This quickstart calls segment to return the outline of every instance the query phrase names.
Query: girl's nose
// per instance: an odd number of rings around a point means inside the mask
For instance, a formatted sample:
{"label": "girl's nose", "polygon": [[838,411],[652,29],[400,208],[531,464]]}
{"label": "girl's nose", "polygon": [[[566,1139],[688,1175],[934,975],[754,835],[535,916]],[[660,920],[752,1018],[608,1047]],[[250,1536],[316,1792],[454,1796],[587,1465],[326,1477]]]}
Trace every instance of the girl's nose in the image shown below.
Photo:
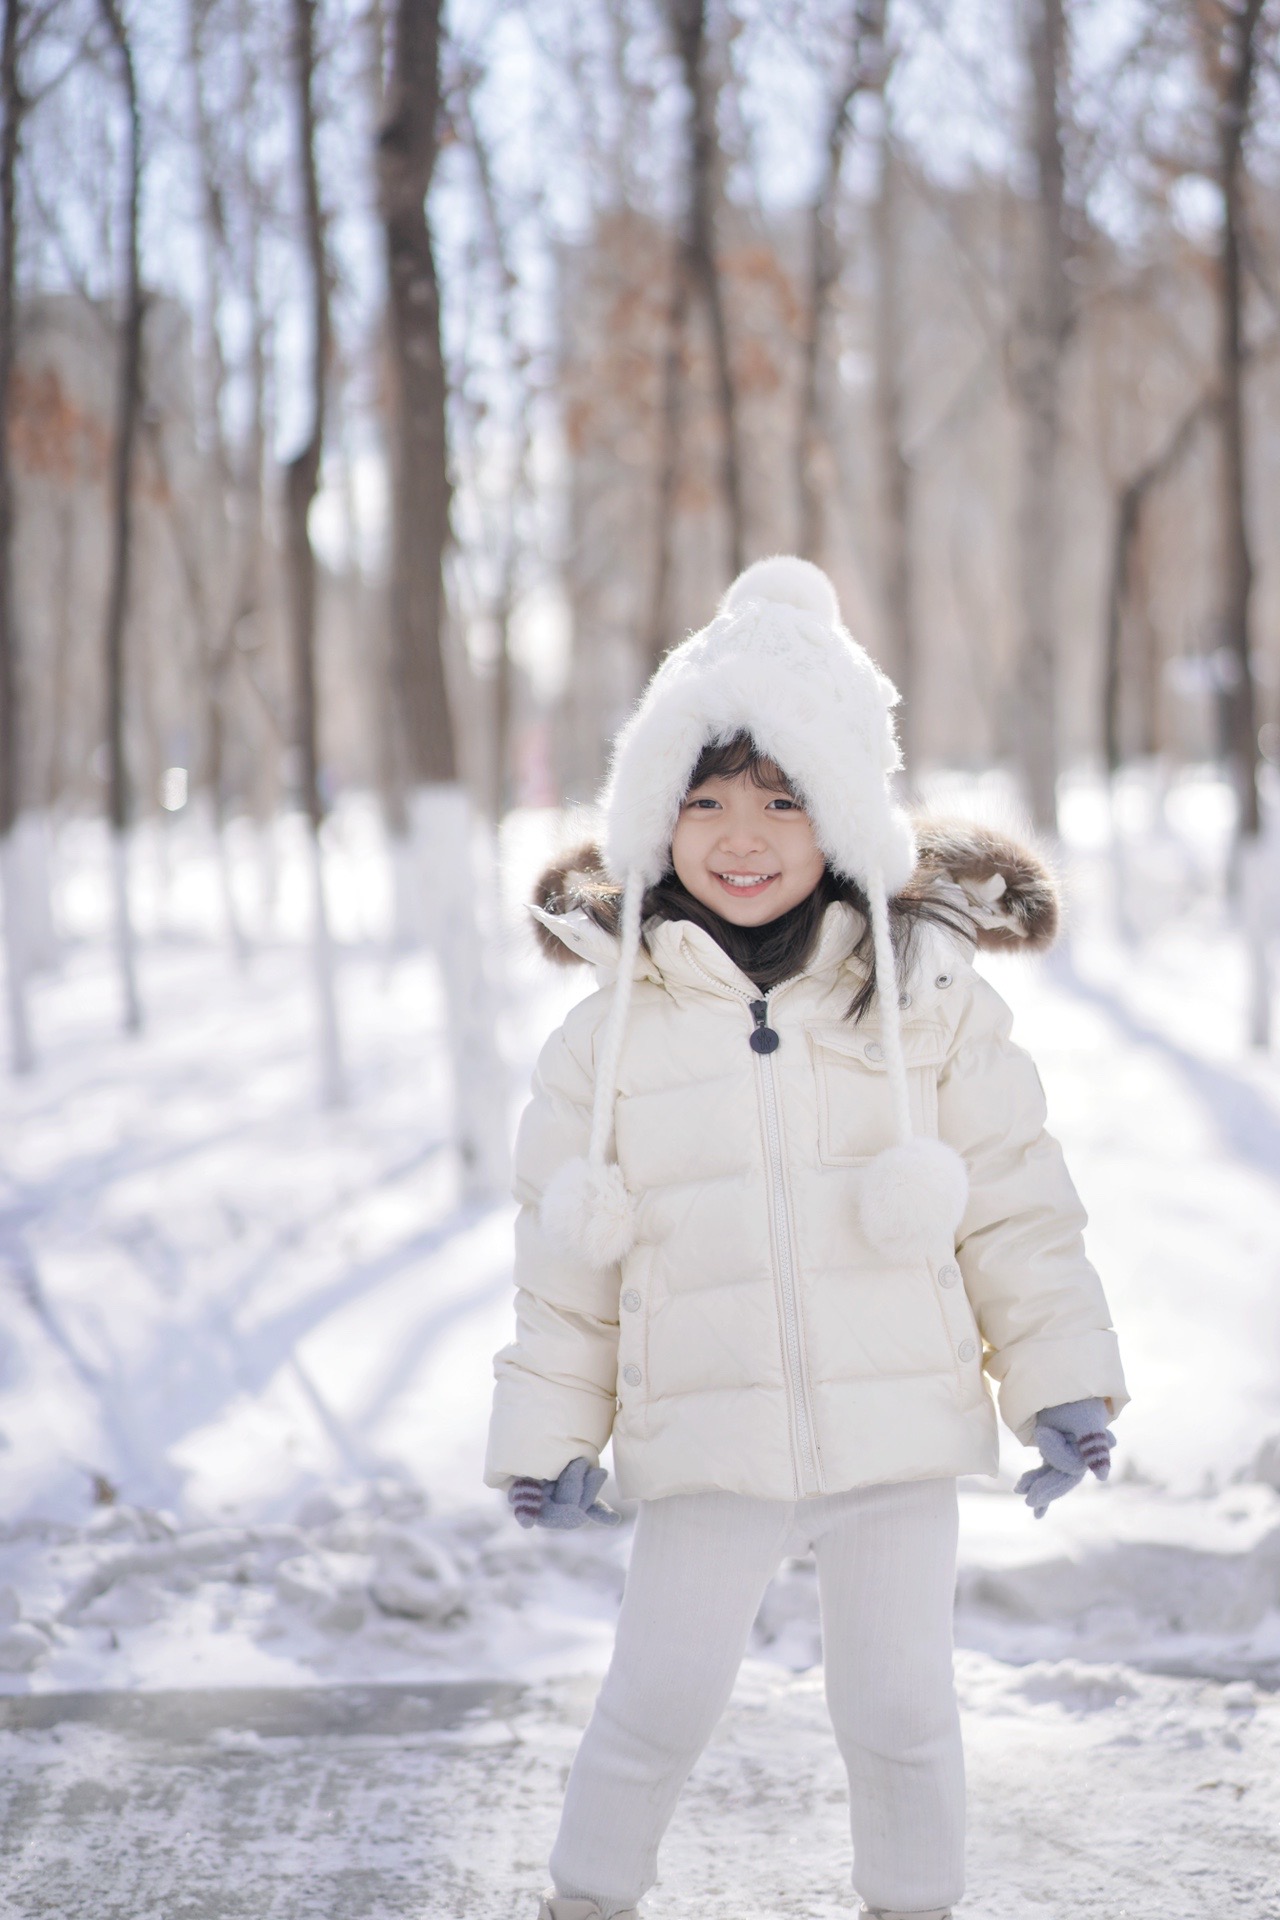
{"label": "girl's nose", "polygon": [[726,853],[741,854],[762,851],[765,843],[763,835],[757,830],[745,825],[737,826],[727,825],[720,838],[719,849]]}

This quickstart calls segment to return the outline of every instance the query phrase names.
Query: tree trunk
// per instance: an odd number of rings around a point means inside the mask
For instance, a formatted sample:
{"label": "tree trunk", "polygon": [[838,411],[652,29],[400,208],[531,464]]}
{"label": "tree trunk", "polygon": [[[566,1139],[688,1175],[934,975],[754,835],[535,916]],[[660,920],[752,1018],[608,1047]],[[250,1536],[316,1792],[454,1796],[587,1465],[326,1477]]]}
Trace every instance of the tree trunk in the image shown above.
{"label": "tree trunk", "polygon": [[[182,529],[173,491],[175,528],[197,637],[204,708],[204,764],[200,771],[208,791],[215,857],[228,940],[235,963],[243,970],[250,956],[236,897],[226,830],[226,746],[229,727],[230,674],[240,607],[237,600],[237,561],[227,515],[234,484],[223,427],[226,370],[220,334],[221,259],[225,243],[215,159],[216,141],[204,94],[202,28],[206,12],[201,0],[187,0],[187,48],[191,74],[193,117],[201,184],[202,322],[208,367],[204,390],[204,431],[209,453],[202,466],[205,513],[199,514],[195,539]],[[237,518],[237,535],[242,544],[254,538],[250,524]],[[214,543],[212,567],[206,539]],[[156,432],[156,445],[163,456],[161,436]]]}
{"label": "tree trunk", "polygon": [[675,639],[672,585],[673,563],[672,545],[682,443],[685,359],[689,294],[689,265],[687,245],[681,238],[672,252],[670,289],[665,322],[655,499],[653,570],[650,584],[645,653],[650,671],[656,668]]}
{"label": "tree trunk", "polygon": [[1241,238],[1243,221],[1244,141],[1250,111],[1257,55],[1256,36],[1264,0],[1246,0],[1238,12],[1228,11],[1229,61],[1219,63],[1223,90],[1218,110],[1219,174],[1223,203],[1220,265],[1219,370],[1221,388],[1222,510],[1224,545],[1223,616],[1224,641],[1235,662],[1235,681],[1228,702],[1230,743],[1239,800],[1239,831],[1246,839],[1260,832],[1256,695],[1250,644],[1253,569],[1248,530],[1247,476],[1244,437],[1244,364]]}
{"label": "tree trunk", "polygon": [[487,787],[490,814],[497,830],[515,798],[512,757],[515,720],[516,680],[510,642],[520,576],[522,515],[531,492],[532,425],[531,412],[533,393],[513,311],[513,298],[518,278],[487,149],[474,117],[469,97],[464,96],[462,111],[479,181],[498,284],[501,290],[498,321],[512,389],[518,396],[511,436],[514,444],[505,496],[499,551],[495,561],[499,583],[491,615],[496,640]]}
{"label": "tree trunk", "polygon": [[318,1010],[322,1097],[329,1106],[345,1101],[345,1085],[338,1029],[333,960],[320,835],[324,814],[319,774],[318,723],[315,654],[316,573],[307,517],[318,486],[323,445],[330,328],[327,269],[316,162],[313,92],[315,0],[292,0],[294,82],[307,260],[311,298],[310,423],[307,439],[285,469],[285,547],[294,678],[295,722],[302,806],[307,820],[312,903],[313,965]]}
{"label": "tree trunk", "polygon": [[668,0],[670,18],[689,98],[687,257],[689,277],[701,295],[710,335],[720,429],[720,469],[721,493],[728,522],[729,564],[731,577],[743,570],[746,549],[737,399],[715,236],[715,208],[719,184],[719,150],[715,119],[715,94],[706,69],[706,0]]}
{"label": "tree trunk", "polygon": [[443,561],[448,535],[449,493],[445,415],[446,379],[441,341],[439,288],[425,202],[436,155],[441,0],[398,0],[387,104],[377,143],[380,200],[386,240],[393,395],[391,405],[394,486],[391,585],[391,627],[396,679],[405,733],[405,762],[412,785],[455,782],[458,772],[443,660]]}
{"label": "tree trunk", "polygon": [[875,405],[882,515],[882,593],[890,666],[902,697],[902,735],[908,780],[915,773],[918,737],[915,600],[912,543],[913,474],[904,446],[904,387],[902,361],[904,310],[901,288],[901,162],[895,153],[886,116],[882,132],[880,179],[873,214],[877,263],[875,377]]}
{"label": "tree trunk", "polygon": [[[391,944],[393,951],[406,951],[420,943],[419,915],[409,842],[407,773],[403,763],[405,746],[397,693],[398,667],[392,652],[388,592],[381,584],[376,593],[374,624],[376,656],[373,664],[377,737],[379,798],[392,856],[392,909]],[[367,78],[374,125],[381,127],[386,105],[385,71],[388,44],[386,12],[381,0],[372,0],[367,16],[368,52]],[[380,377],[389,374],[385,316],[377,347]]]}
{"label": "tree trunk", "polygon": [[1103,699],[1102,734],[1108,777],[1113,780],[1121,765],[1123,756],[1120,722],[1120,709],[1124,675],[1124,629],[1130,594],[1134,550],[1146,501],[1150,494],[1174,472],[1191,446],[1195,433],[1214,406],[1214,396],[1202,395],[1183,413],[1163,447],[1128,480],[1116,503],[1103,646]]}
{"label": "tree trunk", "polygon": [[16,614],[13,574],[13,501],[7,425],[15,350],[16,312],[16,227],[15,182],[22,107],[18,67],[18,46],[23,14],[22,0],[5,0],[2,50],[0,54],[0,107],[3,111],[3,128],[0,132],[0,899],[3,905],[7,1012],[11,1063],[14,1073],[26,1073],[34,1064],[26,995],[26,962],[22,922],[24,891],[16,830],[20,805],[19,734]]}
{"label": "tree trunk", "polygon": [[110,557],[105,639],[107,709],[108,807],[115,932],[126,1031],[137,1031],[141,1025],[129,875],[129,837],[131,806],[125,743],[125,641],[133,541],[133,480],[141,390],[141,360],[144,307],[140,276],[139,235],[141,184],[140,116],[132,52],[118,0],[98,0],[102,15],[119,59],[128,117],[128,176],[125,281],[120,330],[120,366],[110,490]]}
{"label": "tree trunk", "polygon": [[493,830],[498,831],[514,800],[513,759],[515,679],[511,651],[511,620],[515,609],[518,541],[517,518],[518,486],[514,479],[508,490],[509,505],[496,603],[492,611],[496,643],[493,682],[492,724],[490,732],[489,803]]}
{"label": "tree trunk", "polygon": [[1014,380],[1021,413],[1022,449],[1017,535],[1018,594],[1020,622],[1015,735],[1022,785],[1036,828],[1053,836],[1057,831],[1057,552],[1059,537],[1060,370],[1069,324],[1064,217],[1064,164],[1060,94],[1065,58],[1064,0],[1030,0],[1027,49],[1032,91],[1032,149],[1037,191],[1028,213],[1030,231],[1022,308],[1014,349]]}
{"label": "tree trunk", "polygon": [[1239,871],[1250,978],[1249,1031],[1253,1045],[1269,1046],[1271,1031],[1270,944],[1274,934],[1258,782],[1259,754],[1256,693],[1251,648],[1253,569],[1248,526],[1248,485],[1244,430],[1244,344],[1241,240],[1244,223],[1244,144],[1249,121],[1258,56],[1257,41],[1264,0],[1244,0],[1239,10],[1225,9],[1215,70],[1221,91],[1218,103],[1219,175],[1223,206],[1220,266],[1219,365],[1221,391],[1223,578],[1223,639],[1234,664],[1233,683],[1227,691],[1228,744],[1238,794],[1240,851]]}
{"label": "tree trunk", "polygon": [[824,146],[822,176],[809,210],[809,286],[801,348],[801,370],[794,456],[797,511],[797,553],[819,562],[823,548],[822,502],[814,470],[814,460],[820,440],[820,370],[831,297],[839,279],[840,263],[835,231],[835,209],[853,106],[860,89],[872,83],[884,87],[886,0],[855,0],[849,66],[831,105]]}
{"label": "tree trunk", "polygon": [[467,1197],[486,1201],[507,1190],[506,1079],[496,1047],[494,1014],[477,919],[477,879],[471,807],[459,779],[443,654],[444,598],[443,566],[449,530],[445,368],[440,331],[439,291],[426,202],[439,143],[441,0],[395,0],[390,76],[377,150],[380,207],[385,233],[388,282],[388,333],[392,366],[393,508],[391,643],[410,792],[408,804],[411,869],[417,881],[421,927],[440,965],[448,1011],[447,1028],[453,1068],[456,1136]]}
{"label": "tree trunk", "polygon": [[[281,751],[288,728],[256,677],[254,655],[264,651],[269,632],[267,583],[266,462],[268,438],[268,395],[273,371],[270,321],[263,291],[262,236],[270,211],[269,198],[253,171],[253,134],[259,82],[257,69],[247,59],[242,71],[239,105],[241,132],[235,174],[246,217],[245,251],[237,277],[247,305],[251,415],[247,440],[236,476],[240,534],[233,636],[234,656],[243,689],[251,692],[259,737],[249,797],[259,855],[259,922],[265,938],[274,922],[278,890],[277,834]],[[247,41],[252,0],[236,0],[236,31],[242,44]]]}

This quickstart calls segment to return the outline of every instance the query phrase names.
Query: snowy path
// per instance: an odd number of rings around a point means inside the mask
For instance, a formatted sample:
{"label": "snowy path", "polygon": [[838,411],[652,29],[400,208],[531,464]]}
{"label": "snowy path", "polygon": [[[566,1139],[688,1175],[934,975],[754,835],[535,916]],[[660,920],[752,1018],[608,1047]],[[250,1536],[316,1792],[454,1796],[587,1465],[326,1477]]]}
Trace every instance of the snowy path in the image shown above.
{"label": "snowy path", "polygon": [[[5,1915],[80,1920],[314,1920],[532,1920],[565,1769],[591,1700],[587,1682],[558,1682],[485,1702],[465,1688],[80,1699],[97,1718],[0,1733],[0,1782],[12,1797],[0,1873]],[[977,1655],[961,1656],[971,1824],[966,1920],[1203,1920],[1280,1920],[1280,1700],[1216,1686],[1057,1666],[1010,1669]],[[852,1912],[844,1783],[815,1675],[790,1676],[752,1662],[683,1799],[663,1854],[661,1881],[645,1905],[649,1920],[830,1920]]]}

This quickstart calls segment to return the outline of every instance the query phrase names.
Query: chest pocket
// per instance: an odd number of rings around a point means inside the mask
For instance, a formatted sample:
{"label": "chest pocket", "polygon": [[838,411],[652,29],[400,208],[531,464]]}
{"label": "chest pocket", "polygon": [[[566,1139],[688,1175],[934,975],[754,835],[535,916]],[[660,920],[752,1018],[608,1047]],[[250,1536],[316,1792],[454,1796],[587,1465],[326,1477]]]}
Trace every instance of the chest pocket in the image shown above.
{"label": "chest pocket", "polygon": [[[840,1026],[812,1025],[806,1029],[816,1080],[819,1161],[824,1165],[847,1166],[864,1162],[895,1142],[893,1103],[885,1055],[878,1028],[845,1024]],[[921,1022],[904,1028],[902,1036],[913,1130],[922,1135],[937,1136],[937,1073],[946,1056],[946,1029]]]}

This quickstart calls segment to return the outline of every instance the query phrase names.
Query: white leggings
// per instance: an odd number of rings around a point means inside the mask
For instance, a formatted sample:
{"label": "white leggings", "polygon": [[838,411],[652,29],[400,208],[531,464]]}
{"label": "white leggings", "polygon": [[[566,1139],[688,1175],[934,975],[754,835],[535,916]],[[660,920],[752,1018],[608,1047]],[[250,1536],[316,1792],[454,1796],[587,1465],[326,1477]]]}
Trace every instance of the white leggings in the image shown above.
{"label": "white leggings", "polygon": [[686,1777],[727,1704],[764,1589],[783,1558],[812,1549],[816,1556],[823,1631],[826,1698],[850,1784],[854,1887],[868,1906],[907,1914],[948,1907],[963,1891],[964,1771],[952,1669],[952,1617],[958,1520],[955,1480],[950,1478],[878,1485],[790,1503],[715,1492],[670,1497],[641,1504],[611,1664],[572,1767],[550,1869],[558,1895],[594,1899],[607,1917],[634,1906],[657,1879],[657,1851]]}

